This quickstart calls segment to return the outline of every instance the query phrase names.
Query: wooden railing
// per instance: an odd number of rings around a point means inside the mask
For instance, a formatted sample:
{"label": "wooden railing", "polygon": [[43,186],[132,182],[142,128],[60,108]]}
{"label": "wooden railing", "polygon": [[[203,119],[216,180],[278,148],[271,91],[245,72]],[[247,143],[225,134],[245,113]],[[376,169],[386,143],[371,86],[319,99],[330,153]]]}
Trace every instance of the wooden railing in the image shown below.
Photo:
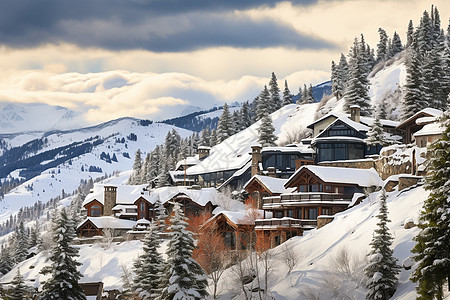
{"label": "wooden railing", "polygon": [[337,194],[329,193],[293,193],[291,194],[284,194],[277,197],[273,197],[263,198],[263,205],[277,205],[287,204],[295,202],[304,202],[321,201],[321,202],[325,201],[329,202],[352,201],[352,195]]}
{"label": "wooden railing", "polygon": [[261,227],[282,228],[292,228],[311,227],[315,227],[317,224],[317,220],[304,220],[289,218],[285,218],[279,219],[273,218],[271,219],[259,219],[255,220],[255,225],[256,227],[261,226]]}

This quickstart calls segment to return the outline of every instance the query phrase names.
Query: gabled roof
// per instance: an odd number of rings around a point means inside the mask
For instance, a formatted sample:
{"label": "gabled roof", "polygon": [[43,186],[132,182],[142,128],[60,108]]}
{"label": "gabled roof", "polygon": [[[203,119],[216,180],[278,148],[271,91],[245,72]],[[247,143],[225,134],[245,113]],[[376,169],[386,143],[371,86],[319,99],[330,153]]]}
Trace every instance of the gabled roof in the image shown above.
{"label": "gabled roof", "polygon": [[107,228],[114,229],[131,229],[136,225],[136,221],[121,219],[115,217],[109,216],[104,216],[100,217],[88,217],[80,223],[77,227],[77,229],[84,225],[86,222],[90,222],[96,227],[99,229]]}
{"label": "gabled roof", "polygon": [[[222,211],[217,214],[213,216],[205,222],[205,225],[216,220],[220,217],[222,216],[229,221],[230,225],[253,225],[252,221],[250,220],[253,218],[249,218],[247,211],[243,210],[239,211]],[[257,213],[259,216],[257,217],[262,217],[264,213],[264,211],[262,210],[258,210]],[[236,228],[238,226],[232,226]]]}
{"label": "gabled roof", "polygon": [[361,169],[349,168],[333,167],[310,165],[306,165],[298,169],[288,180],[285,185],[285,187],[290,187],[290,185],[297,177],[301,173],[307,170],[311,172],[323,181],[328,183],[332,183],[355,184],[361,187],[382,186],[383,182],[380,177],[378,173],[373,169]]}
{"label": "gabled roof", "polygon": [[432,108],[426,108],[421,110],[398,125],[397,128],[400,129],[404,127],[409,123],[412,122],[417,119],[426,116],[431,117],[435,117],[439,116],[444,112],[440,110]]}
{"label": "gabled roof", "polygon": [[[343,119],[347,119],[354,123],[369,126],[374,122],[375,118],[368,117],[364,116],[360,116],[360,123],[356,122],[355,122],[350,119],[348,114],[332,112],[325,115],[315,121],[307,126],[307,128],[313,129],[315,124],[319,122],[328,118],[333,117],[337,119],[341,118]],[[380,123],[384,126],[391,127],[395,127],[399,125],[399,122],[390,120],[380,119]]]}
{"label": "gabled roof", "polygon": [[218,192],[215,188],[211,188],[193,189],[186,187],[176,186],[178,187],[164,187],[151,190],[150,195],[150,203],[155,203],[158,198],[162,204],[172,199],[178,195],[183,194],[190,198],[194,202],[203,207],[210,201],[215,206],[218,196]]}
{"label": "gabled roof", "polygon": [[334,126],[337,122],[342,122],[355,130],[359,132],[365,132],[369,131],[369,127],[361,123],[356,122],[351,120],[351,119],[346,116],[341,116],[328,125],[322,132],[318,134],[316,138],[320,137],[323,134],[330,128]]}
{"label": "gabled roof", "polygon": [[413,134],[414,137],[420,136],[437,135],[442,134],[445,130],[445,129],[440,122],[435,122],[437,123],[433,123],[425,125],[422,129],[418,131]]}
{"label": "gabled roof", "polygon": [[259,175],[255,175],[244,185],[244,189],[246,189],[252,182],[256,181],[260,184],[266,188],[266,190],[270,191],[271,193],[280,194],[287,192],[286,188],[284,186],[288,179],[275,178],[267,176]]}
{"label": "gabled roof", "polygon": [[99,184],[95,183],[93,190],[90,194],[88,194],[83,202],[82,207],[94,200],[96,200],[104,206],[104,190],[105,186],[117,186],[117,193],[116,204],[133,204],[138,198],[142,197],[148,201],[150,201],[150,198],[148,192],[143,190],[147,185],[121,185]]}

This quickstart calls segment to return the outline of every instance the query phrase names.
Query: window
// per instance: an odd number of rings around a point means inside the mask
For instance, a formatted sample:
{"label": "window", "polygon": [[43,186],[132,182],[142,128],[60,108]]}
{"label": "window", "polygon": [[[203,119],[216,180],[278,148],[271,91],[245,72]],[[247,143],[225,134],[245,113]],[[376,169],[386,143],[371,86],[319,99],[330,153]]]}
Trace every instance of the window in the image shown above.
{"label": "window", "polygon": [[96,205],[92,205],[90,211],[90,216],[95,217],[99,217],[101,214],[101,208],[100,206],[95,204]]}
{"label": "window", "polygon": [[283,218],[283,212],[281,211],[276,211],[273,213],[274,217],[275,218]]}
{"label": "window", "polygon": [[328,207],[323,207],[321,211],[321,214],[324,215],[332,215],[332,208]]}
{"label": "window", "polygon": [[224,232],[223,235],[224,241],[226,246],[230,247],[231,249],[235,249],[236,247],[235,235],[234,232]]}
{"label": "window", "polygon": [[140,204],[140,210],[141,212],[145,212],[145,204],[146,203],[142,202]]}
{"label": "window", "polygon": [[293,218],[294,216],[294,210],[292,209],[290,209],[286,211],[286,217],[288,217]]}
{"label": "window", "polygon": [[332,186],[328,185],[325,185],[325,192],[327,192],[331,193],[332,191]]}
{"label": "window", "polygon": [[317,208],[308,208],[308,219],[311,220],[316,220],[317,218]]}
{"label": "window", "polygon": [[298,187],[299,192],[307,192],[307,186],[305,185],[299,185],[299,189]]}

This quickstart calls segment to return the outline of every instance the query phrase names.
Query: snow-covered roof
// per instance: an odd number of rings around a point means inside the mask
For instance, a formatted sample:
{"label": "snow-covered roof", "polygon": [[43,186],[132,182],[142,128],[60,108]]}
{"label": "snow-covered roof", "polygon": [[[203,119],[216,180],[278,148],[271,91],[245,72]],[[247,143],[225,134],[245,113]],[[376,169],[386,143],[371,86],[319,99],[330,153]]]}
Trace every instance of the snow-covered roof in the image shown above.
{"label": "snow-covered roof", "polygon": [[[393,127],[395,128],[396,127],[401,123],[397,121],[396,121],[381,119],[380,118],[380,123],[382,126]],[[374,123],[375,119],[370,117],[361,116],[360,118],[360,122],[368,126],[370,126]]]}
{"label": "snow-covered roof", "polygon": [[414,137],[420,136],[437,135],[441,134],[443,133],[445,129],[442,125],[441,123],[437,122],[438,123],[433,123],[425,125],[422,129],[418,131],[413,134]]}
{"label": "snow-covered roof", "polygon": [[170,200],[179,194],[183,194],[190,198],[194,202],[201,206],[205,206],[209,201],[215,206],[217,199],[218,195],[218,191],[214,188],[192,189],[187,187],[178,186],[174,187],[164,187],[151,190],[150,195],[150,202],[154,204],[158,198],[162,204]]}
{"label": "snow-covered roof", "polygon": [[417,125],[425,125],[433,122],[437,122],[439,118],[440,117],[434,116],[430,116],[432,117],[422,117],[417,119],[416,122]]}
{"label": "snow-covered roof", "polygon": [[98,229],[106,228],[117,229],[131,229],[136,225],[136,221],[133,221],[124,219],[120,219],[115,217],[109,216],[103,216],[99,217],[88,217],[82,222],[77,226],[77,230],[80,227],[85,223],[89,221],[93,223]]}
{"label": "snow-covered roof", "polygon": [[[221,215],[223,215],[228,218],[231,222],[237,225],[249,225],[253,224],[252,221],[253,218],[249,218],[248,212],[244,210],[239,210],[241,211],[222,211],[215,215],[205,222],[205,224],[206,224],[216,219]],[[258,216],[256,217],[262,217],[264,213],[264,211],[262,210],[258,210],[257,212]]]}
{"label": "snow-covered roof", "polygon": [[[116,204],[133,204],[138,198],[142,197],[148,201],[150,200],[148,192],[143,190],[147,185],[115,185],[117,188]],[[94,200],[96,200],[104,205],[104,192],[105,186],[113,186],[108,184],[94,184],[93,192],[87,195],[83,202],[82,207]]]}
{"label": "snow-covered roof", "polygon": [[333,136],[331,137],[324,137],[316,138],[312,139],[312,144],[314,144],[318,141],[340,141],[349,141],[360,142],[364,142],[364,139],[359,138],[355,137],[341,136]]}
{"label": "snow-covered roof", "polygon": [[412,120],[417,118],[420,115],[426,114],[432,117],[437,117],[444,113],[440,110],[438,109],[430,108],[426,108],[421,110],[404,121],[399,124],[398,127],[401,127],[408,123]]}
{"label": "snow-covered roof", "polygon": [[299,173],[305,170],[309,170],[325,182],[334,183],[339,183],[356,184],[362,187],[378,186],[382,186],[383,182],[378,173],[373,168],[369,169],[344,168],[338,167],[318,166],[314,165],[306,165],[298,169],[289,179],[284,186],[289,186],[289,185]]}
{"label": "snow-covered roof", "polygon": [[142,218],[136,221],[138,225],[139,224],[150,225],[151,223],[150,221],[144,218]]}
{"label": "snow-covered roof", "polygon": [[295,153],[299,153],[304,154],[302,153],[307,153],[309,154],[315,152],[307,145],[299,144],[294,146],[288,147],[266,147],[262,148],[261,152],[263,153],[266,152],[276,152]]}
{"label": "snow-covered roof", "polygon": [[198,153],[197,155],[193,156],[186,157],[186,158],[178,162],[177,163],[175,169],[176,170],[180,169],[178,168],[185,165],[188,166],[193,166],[199,163],[200,161]]}
{"label": "snow-covered roof", "polygon": [[[336,112],[332,112],[325,115],[315,121],[307,126],[307,128],[313,129],[315,124],[321,121],[330,117],[333,117],[337,119],[341,119],[348,124],[358,130],[363,131],[368,131],[365,129],[361,130],[351,125],[352,123],[360,124],[368,126],[371,126],[375,120],[375,118],[368,117],[364,116],[360,116],[360,123],[353,121],[350,119],[348,114],[340,113]],[[400,123],[396,121],[381,119],[380,118],[380,122],[382,126],[393,127],[397,127]],[[350,122],[351,123],[347,123],[347,118]]]}
{"label": "snow-covered roof", "polygon": [[218,187],[216,188],[219,190],[223,187],[228,185],[233,179],[240,176],[246,172],[250,167],[251,169],[251,159],[249,159],[249,160],[242,168],[238,170],[222,184]]}
{"label": "snow-covered roof", "polygon": [[270,191],[273,193],[279,193],[279,194],[287,192],[287,190],[284,186],[288,179],[276,178],[271,177],[267,176],[258,175],[254,175],[244,186],[244,190],[254,179],[258,181],[262,184]]}
{"label": "snow-covered roof", "polygon": [[133,209],[137,209],[137,206],[135,205],[130,204],[126,205],[121,204],[114,206],[112,209],[113,211],[118,210]]}

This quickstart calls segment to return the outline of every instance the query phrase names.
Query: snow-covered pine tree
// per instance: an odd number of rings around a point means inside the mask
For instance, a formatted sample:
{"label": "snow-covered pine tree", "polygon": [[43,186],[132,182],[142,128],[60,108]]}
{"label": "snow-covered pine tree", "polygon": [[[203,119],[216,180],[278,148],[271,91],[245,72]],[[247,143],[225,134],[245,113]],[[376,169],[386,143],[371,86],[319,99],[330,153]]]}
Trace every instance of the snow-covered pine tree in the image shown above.
{"label": "snow-covered pine tree", "polygon": [[335,95],[338,100],[342,98],[344,96],[346,88],[348,77],[349,76],[348,72],[348,64],[345,56],[341,53],[341,55],[339,63],[337,66],[336,71],[336,91],[334,95]]}
{"label": "snow-covered pine tree", "polygon": [[359,45],[356,37],[351,51],[349,78],[346,89],[345,98],[344,111],[348,113],[350,112],[350,106],[355,105],[359,105],[361,109],[361,116],[367,116],[371,114],[370,101],[368,94],[368,89],[369,83],[367,79],[367,62],[365,59],[365,55],[363,56],[359,55],[364,44]]}
{"label": "snow-covered pine tree", "polygon": [[256,111],[256,121],[261,120],[265,114],[269,114],[271,109],[270,102],[270,95],[269,91],[265,85],[263,89],[261,92],[258,97]]}
{"label": "snow-covered pine tree", "polygon": [[54,244],[51,250],[50,257],[47,259],[52,263],[48,266],[44,267],[41,271],[42,274],[50,274],[50,278],[43,284],[42,292],[39,299],[87,299],[78,282],[82,275],[76,268],[82,264],[76,261],[76,257],[78,257],[78,249],[70,245],[75,237],[75,226],[72,221],[68,216],[64,207],[59,214],[55,218],[52,223],[52,237]]}
{"label": "snow-covered pine tree", "polygon": [[378,29],[378,30],[380,38],[379,37],[379,41],[377,45],[377,56],[376,61],[379,62],[383,60],[386,60],[388,51],[387,44],[388,40],[388,36],[385,30],[381,28]]}
{"label": "snow-covered pine tree", "polygon": [[251,121],[250,106],[248,102],[244,102],[241,109],[241,130],[243,130],[249,127],[252,123]]}
{"label": "snow-covered pine tree", "polygon": [[163,205],[158,196],[158,199],[156,200],[154,205],[155,209],[155,217],[156,223],[158,227],[157,228],[158,232],[162,233],[165,232],[166,228],[166,224],[165,221],[168,216],[166,212],[166,208]]}
{"label": "snow-covered pine tree", "polygon": [[302,91],[302,95],[301,100],[302,98],[302,103],[306,103],[308,95],[308,89],[305,83]]}
{"label": "snow-covered pine tree", "polygon": [[167,266],[163,283],[164,288],[162,289],[161,300],[189,299],[196,300],[204,299],[208,294],[206,290],[207,284],[207,278],[203,270],[197,262],[191,257],[195,246],[192,232],[186,230],[187,225],[186,218],[182,209],[179,203],[174,203],[173,211],[173,215],[169,229],[170,233],[170,239],[166,253],[168,258]]}
{"label": "snow-covered pine tree", "polygon": [[372,249],[369,253],[369,263],[364,270],[365,274],[368,278],[367,285],[368,291],[366,295],[366,299],[376,300],[377,299],[390,299],[395,291],[398,280],[397,276],[400,271],[400,266],[398,266],[397,261],[393,254],[392,245],[393,238],[387,225],[390,221],[388,218],[388,211],[386,203],[386,196],[385,191],[383,188],[380,194],[380,210],[377,216],[379,220],[372,239],[371,245]]}
{"label": "snow-covered pine tree", "polygon": [[277,78],[274,72],[272,72],[271,79],[269,83],[270,101],[270,108],[269,113],[271,113],[281,108],[280,89],[278,86]]}
{"label": "snow-covered pine tree", "polygon": [[303,100],[302,98],[303,96],[303,92],[301,86],[299,86],[299,90],[298,95],[299,98],[297,99],[296,104],[301,104]]}
{"label": "snow-covered pine tree", "polygon": [[158,176],[158,182],[157,186],[159,187],[163,187],[169,185],[169,173],[171,161],[173,161],[172,157],[170,155],[166,160],[162,161],[162,165],[160,170],[161,170],[159,175]]}
{"label": "snow-covered pine tree", "polygon": [[408,25],[407,32],[407,39],[406,48],[410,47],[412,45],[414,37],[414,28],[412,20],[410,20]]}
{"label": "snow-covered pine tree", "polygon": [[420,217],[418,226],[421,230],[415,238],[416,244],[412,251],[415,255],[414,258],[418,264],[411,278],[413,281],[419,283],[416,288],[419,295],[418,299],[443,299],[443,286],[446,280],[450,285],[450,229],[450,186],[448,183],[450,179],[450,115],[447,111],[442,121],[445,130],[441,139],[432,144],[430,148],[431,154],[429,164],[430,168],[427,175],[425,188],[431,192],[424,203],[423,209],[420,213]]}
{"label": "snow-covered pine tree", "polygon": [[369,130],[367,133],[367,138],[364,140],[367,144],[372,146],[381,145],[382,147],[387,146],[393,143],[393,142],[389,140],[385,137],[385,133],[383,130],[382,125],[381,125],[379,116],[377,115],[374,121],[371,125]]}
{"label": "snow-covered pine tree", "polygon": [[29,246],[28,243],[28,236],[25,229],[24,222],[21,220],[18,227],[15,232],[14,235],[14,261],[16,264],[25,260],[28,253]]}
{"label": "snow-covered pine tree", "polygon": [[276,146],[276,145],[275,141],[279,138],[273,133],[275,132],[275,128],[273,127],[271,115],[267,114],[261,119],[261,124],[258,129],[258,142],[264,147]]}
{"label": "snow-covered pine tree", "polygon": [[230,124],[230,134],[233,135],[239,132],[240,132],[241,125],[241,121],[240,114],[237,110],[233,112]]}
{"label": "snow-covered pine tree", "polygon": [[4,275],[10,271],[14,265],[13,260],[10,253],[10,247],[8,247],[3,244],[2,244],[1,248],[0,259],[0,275]]}
{"label": "snow-covered pine tree", "polygon": [[157,250],[161,241],[159,235],[156,224],[153,221],[149,227],[149,231],[143,240],[143,253],[140,257],[139,269],[135,269],[136,276],[134,279],[134,283],[135,289],[141,299],[155,299],[161,293],[164,264],[161,254]]}
{"label": "snow-covered pine tree", "polygon": [[282,107],[283,106],[288,105],[293,103],[292,100],[292,96],[288,87],[288,84],[286,79],[285,81],[283,95]]}
{"label": "snow-covered pine tree", "polygon": [[231,136],[231,130],[230,126],[231,122],[231,116],[229,111],[229,107],[227,103],[225,103],[223,107],[223,111],[218,123],[217,132],[217,137],[218,143],[220,143],[227,139],[227,138]]}
{"label": "snow-covered pine tree", "polygon": [[397,33],[398,32],[394,32],[393,39],[392,37],[391,50],[388,52],[390,52],[392,56],[394,56],[398,53],[402,51],[403,51],[403,46],[400,37]]}
{"label": "snow-covered pine tree", "polygon": [[140,184],[142,180],[142,164],[141,151],[142,150],[138,149],[135,154],[135,157],[133,167],[133,171],[129,179],[128,183],[132,185]]}
{"label": "snow-covered pine tree", "polygon": [[409,58],[406,64],[406,72],[407,70],[406,82],[404,86],[405,91],[404,94],[402,112],[402,120],[405,120],[427,106],[427,104],[424,100],[423,94],[421,89],[422,85],[422,61],[419,53],[416,49],[415,42],[409,47],[408,54]]}
{"label": "snow-covered pine tree", "polygon": [[22,300],[27,298],[27,294],[28,288],[25,284],[24,279],[20,272],[19,267],[16,274],[14,278],[11,282],[11,287],[8,293],[8,298],[6,299],[13,300]]}
{"label": "snow-covered pine tree", "polygon": [[210,141],[211,131],[209,126],[206,127],[206,128],[202,130],[201,135],[200,141],[199,144],[201,146],[205,146],[209,147],[210,145]]}
{"label": "snow-covered pine tree", "polygon": [[210,143],[210,147],[212,147],[218,144],[219,143],[217,139],[217,131],[218,130],[215,129],[211,130]]}
{"label": "snow-covered pine tree", "polygon": [[310,84],[308,88],[305,88],[306,92],[306,97],[305,97],[303,102],[304,104],[308,104],[315,103],[315,100],[313,96],[312,91],[313,91],[312,84]]}

